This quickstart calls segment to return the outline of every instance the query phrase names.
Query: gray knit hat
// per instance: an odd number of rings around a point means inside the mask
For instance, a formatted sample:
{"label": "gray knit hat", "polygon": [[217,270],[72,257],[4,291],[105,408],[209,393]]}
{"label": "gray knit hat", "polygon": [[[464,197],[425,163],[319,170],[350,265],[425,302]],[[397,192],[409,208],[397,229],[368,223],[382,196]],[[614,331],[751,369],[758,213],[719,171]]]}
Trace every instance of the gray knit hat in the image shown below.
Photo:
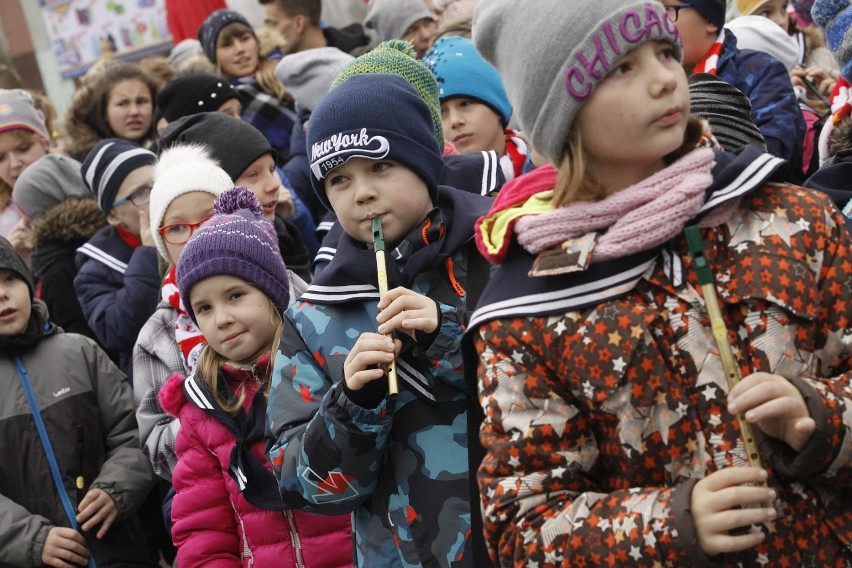
{"label": "gray knit hat", "polygon": [[[560,163],[565,143],[577,113],[598,82],[603,79],[619,56],[648,41],[659,40],[671,42],[679,59],[682,55],[675,25],[667,18],[664,6],[656,1],[642,0],[574,0],[568,10],[564,0],[489,0],[478,3],[474,18],[474,39],[477,50],[499,70],[522,131],[530,136],[534,148],[556,164]],[[519,49],[518,38],[534,37],[536,41],[528,41]],[[542,17],[529,17],[538,13]]]}
{"label": "gray knit hat", "polygon": [[419,20],[426,18],[435,20],[434,16],[426,6],[423,0],[370,0],[367,14],[364,21],[364,26],[375,31],[379,41],[384,41],[401,38],[410,27]]}
{"label": "gray knit hat", "polygon": [[305,50],[287,55],[280,60],[275,69],[275,76],[285,86],[299,106],[311,112],[315,109],[319,102],[329,91],[332,83],[340,72],[356,58],[334,47],[322,47]]}
{"label": "gray knit hat", "polygon": [[66,156],[48,154],[36,161],[24,170],[16,182],[12,195],[12,200],[21,212],[30,219],[38,218],[49,209],[70,198],[91,198],[92,194],[86,185],[81,173],[81,163]]}

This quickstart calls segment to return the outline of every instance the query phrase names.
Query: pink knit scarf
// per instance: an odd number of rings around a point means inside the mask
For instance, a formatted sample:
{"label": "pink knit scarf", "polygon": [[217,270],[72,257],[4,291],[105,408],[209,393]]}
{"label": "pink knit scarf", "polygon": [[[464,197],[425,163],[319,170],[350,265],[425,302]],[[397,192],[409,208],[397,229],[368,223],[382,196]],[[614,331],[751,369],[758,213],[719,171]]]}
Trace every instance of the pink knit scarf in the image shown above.
{"label": "pink knit scarf", "polygon": [[[518,242],[533,255],[570,239],[595,231],[605,231],[597,238],[592,255],[592,263],[626,256],[641,251],[648,250],[669,240],[682,231],[687,221],[695,216],[705,202],[705,191],[713,181],[711,171],[715,163],[713,150],[697,149],[646,179],[596,202],[578,202],[538,215],[527,215],[518,220],[515,228]],[[702,220],[701,226],[712,226],[728,218],[734,207],[722,207],[723,220],[717,214]]]}

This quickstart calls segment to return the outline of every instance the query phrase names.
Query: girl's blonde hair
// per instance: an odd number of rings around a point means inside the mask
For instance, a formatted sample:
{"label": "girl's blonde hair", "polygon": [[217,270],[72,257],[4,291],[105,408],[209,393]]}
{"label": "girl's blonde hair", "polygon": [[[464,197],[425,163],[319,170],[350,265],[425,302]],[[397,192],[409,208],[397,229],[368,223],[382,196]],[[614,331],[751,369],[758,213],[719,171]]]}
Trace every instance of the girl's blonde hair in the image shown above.
{"label": "girl's blonde hair", "polygon": [[[239,22],[234,22],[224,27],[217,38],[217,46],[221,43],[227,43],[235,37],[248,32],[254,36],[258,51],[258,66],[255,75],[258,84],[264,92],[276,98],[279,102],[289,104],[294,100],[282,83],[276,78],[274,72],[277,62],[270,59],[261,48],[261,41],[253,29]],[[216,72],[221,76],[226,76],[217,57]]]}
{"label": "girl's blonde hair", "polygon": [[[224,386],[219,370],[227,360],[208,345],[205,345],[198,359],[196,366],[196,375],[211,392],[215,400],[223,410],[232,416],[236,416],[245,403],[247,395],[245,388],[238,388],[236,392],[231,394]],[[282,318],[281,313],[273,303],[271,299],[267,297],[270,309],[270,313],[273,323],[277,323],[277,328],[270,346],[271,358],[266,371],[262,377],[257,377],[261,382],[264,396],[268,396],[271,383],[270,379],[275,357],[282,330]]]}
{"label": "girl's blonde hair", "polygon": [[[553,195],[553,208],[563,207],[577,201],[598,201],[606,198],[606,190],[602,185],[597,174],[588,163],[588,159],[583,146],[581,134],[576,125],[570,131],[563,153],[561,162],[558,166],[558,174]],[[677,150],[664,157],[664,162],[668,165],[695,149],[703,135],[704,127],[698,118],[690,116],[684,135],[683,143]]]}

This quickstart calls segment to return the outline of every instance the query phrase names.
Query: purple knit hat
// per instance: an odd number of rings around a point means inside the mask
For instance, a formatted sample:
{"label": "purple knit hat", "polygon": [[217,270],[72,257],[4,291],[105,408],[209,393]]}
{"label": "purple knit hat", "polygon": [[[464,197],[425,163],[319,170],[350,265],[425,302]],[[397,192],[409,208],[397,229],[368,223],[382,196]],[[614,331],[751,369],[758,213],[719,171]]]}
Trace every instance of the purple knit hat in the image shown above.
{"label": "purple knit hat", "polygon": [[222,193],[214,203],[214,216],[197,230],[187,243],[179,258],[176,275],[179,289],[189,316],[197,323],[189,298],[192,287],[203,279],[220,275],[228,275],[240,278],[265,293],[281,311],[289,304],[289,281],[285,265],[280,254],[277,237],[272,224],[263,218],[262,208],[252,191],[242,187],[235,187]]}

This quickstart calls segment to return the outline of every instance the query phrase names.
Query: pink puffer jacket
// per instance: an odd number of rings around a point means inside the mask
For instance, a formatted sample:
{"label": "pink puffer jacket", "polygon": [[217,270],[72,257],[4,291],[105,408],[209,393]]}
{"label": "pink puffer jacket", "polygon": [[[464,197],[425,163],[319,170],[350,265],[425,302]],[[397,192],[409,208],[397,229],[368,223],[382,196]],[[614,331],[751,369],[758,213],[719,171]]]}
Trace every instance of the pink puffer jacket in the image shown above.
{"label": "pink puffer jacket", "polygon": [[[350,516],[320,516],[296,510],[288,511],[261,510],[247,502],[228,473],[229,458],[235,443],[234,436],[225,425],[203,411],[186,397],[183,387],[184,378],[176,375],[169,379],[158,396],[165,410],[180,419],[180,428],[176,441],[178,461],[173,474],[173,482],[176,492],[172,507],[172,537],[177,548],[179,566],[212,568],[229,567],[303,567],[341,568],[353,566]],[[263,439],[252,444],[251,451],[267,468]]]}

